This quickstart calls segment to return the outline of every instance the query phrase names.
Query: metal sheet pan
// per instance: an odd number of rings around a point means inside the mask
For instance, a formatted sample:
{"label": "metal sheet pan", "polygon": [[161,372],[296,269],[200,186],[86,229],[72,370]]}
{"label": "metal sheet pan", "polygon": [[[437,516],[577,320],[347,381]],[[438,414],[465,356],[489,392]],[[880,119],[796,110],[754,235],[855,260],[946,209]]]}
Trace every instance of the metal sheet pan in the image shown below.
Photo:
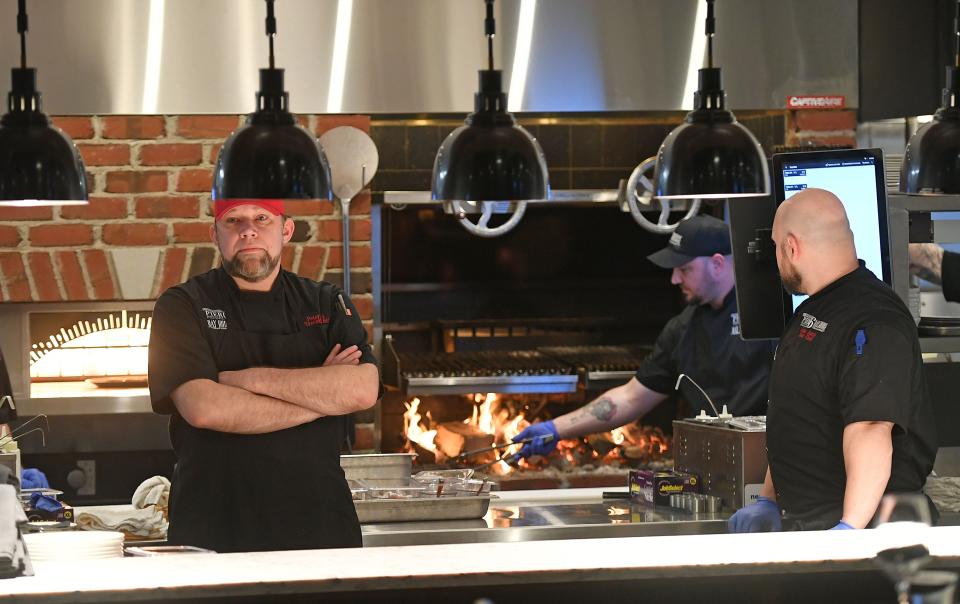
{"label": "metal sheet pan", "polygon": [[490,504],[491,496],[471,496],[467,497],[452,497],[397,499],[365,500],[354,501],[358,516],[361,523],[424,521],[478,519],[486,514]]}
{"label": "metal sheet pan", "polygon": [[391,454],[374,454],[340,455],[340,464],[348,480],[353,479],[409,479],[412,473],[412,463],[417,454],[410,453],[393,453]]}

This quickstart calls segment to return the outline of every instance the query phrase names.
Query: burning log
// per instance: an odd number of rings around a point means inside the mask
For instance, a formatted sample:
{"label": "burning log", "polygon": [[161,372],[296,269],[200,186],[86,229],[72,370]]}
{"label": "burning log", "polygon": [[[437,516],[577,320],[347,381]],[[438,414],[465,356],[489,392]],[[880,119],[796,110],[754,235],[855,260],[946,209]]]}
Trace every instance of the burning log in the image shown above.
{"label": "burning log", "polygon": [[609,440],[607,434],[609,433],[600,433],[587,436],[587,441],[590,447],[602,457],[604,457],[618,446]]}
{"label": "burning log", "polygon": [[423,465],[431,465],[443,462],[437,458],[437,451],[428,449],[413,441],[408,441],[410,451],[417,454],[417,463]]}
{"label": "burning log", "polygon": [[[438,425],[434,441],[439,451],[448,457],[453,458],[464,452],[492,446],[494,442],[494,435],[483,432],[474,425],[457,422],[446,422]],[[468,461],[472,463],[480,463],[496,458],[492,452],[488,455],[479,455]]]}

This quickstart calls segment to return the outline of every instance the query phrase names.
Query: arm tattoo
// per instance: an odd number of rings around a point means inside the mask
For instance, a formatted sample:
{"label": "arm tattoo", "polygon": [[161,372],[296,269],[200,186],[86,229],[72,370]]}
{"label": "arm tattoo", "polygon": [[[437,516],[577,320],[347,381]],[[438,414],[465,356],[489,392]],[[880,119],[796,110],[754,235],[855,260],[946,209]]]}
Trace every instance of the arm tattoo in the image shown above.
{"label": "arm tattoo", "polygon": [[608,421],[613,418],[616,412],[616,405],[610,400],[606,398],[599,398],[582,408],[571,417],[576,423],[589,418],[586,416],[592,416],[601,421]]}

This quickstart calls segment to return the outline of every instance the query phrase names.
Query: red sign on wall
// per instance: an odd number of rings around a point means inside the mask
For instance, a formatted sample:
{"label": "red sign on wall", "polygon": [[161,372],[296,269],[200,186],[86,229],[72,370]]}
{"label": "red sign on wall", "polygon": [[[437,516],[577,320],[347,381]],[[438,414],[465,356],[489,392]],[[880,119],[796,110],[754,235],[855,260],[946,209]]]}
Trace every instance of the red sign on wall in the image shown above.
{"label": "red sign on wall", "polygon": [[841,109],[845,108],[845,96],[839,95],[789,95],[787,98],[787,108],[792,109]]}

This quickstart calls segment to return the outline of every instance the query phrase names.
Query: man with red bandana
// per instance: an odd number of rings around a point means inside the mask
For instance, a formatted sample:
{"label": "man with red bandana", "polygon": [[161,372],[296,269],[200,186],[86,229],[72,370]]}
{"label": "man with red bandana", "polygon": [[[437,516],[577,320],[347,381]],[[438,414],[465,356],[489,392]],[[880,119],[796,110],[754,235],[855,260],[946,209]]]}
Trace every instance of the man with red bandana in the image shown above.
{"label": "man with red bandana", "polygon": [[360,529],[350,493],[338,460],[342,416],[374,405],[380,393],[379,371],[357,312],[346,293],[330,283],[311,281],[280,267],[281,249],[292,237],[295,223],[285,216],[282,200],[216,200],[211,236],[221,255],[222,265],[165,291],[154,308],[149,354],[149,381],[154,412],[170,415],[170,436],[177,458],[170,500],[169,543],[204,547],[220,552],[353,547],[361,545]]}

